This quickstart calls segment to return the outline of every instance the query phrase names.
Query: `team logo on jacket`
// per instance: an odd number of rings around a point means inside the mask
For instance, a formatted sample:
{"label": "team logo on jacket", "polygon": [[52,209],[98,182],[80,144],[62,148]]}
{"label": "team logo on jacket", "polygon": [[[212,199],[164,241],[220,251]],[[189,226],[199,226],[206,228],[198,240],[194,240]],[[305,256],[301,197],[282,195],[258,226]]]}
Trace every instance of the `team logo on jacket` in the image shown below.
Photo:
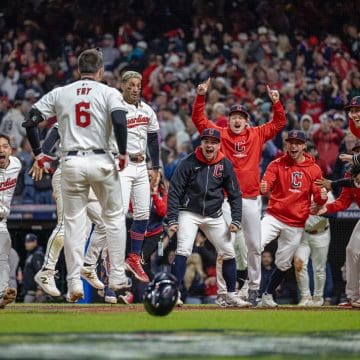
{"label": "team logo on jacket", "polygon": [[219,178],[223,176],[223,169],[224,169],[222,164],[216,164],[214,167],[214,169],[213,176],[217,178]]}
{"label": "team logo on jacket", "polygon": [[298,189],[299,188],[302,186],[302,181],[301,181],[303,173],[302,172],[294,171],[291,175],[291,184],[292,188]]}
{"label": "team logo on jacket", "polygon": [[235,157],[242,158],[247,156],[246,152],[245,141],[239,141],[234,144],[235,148],[236,154],[234,154]]}

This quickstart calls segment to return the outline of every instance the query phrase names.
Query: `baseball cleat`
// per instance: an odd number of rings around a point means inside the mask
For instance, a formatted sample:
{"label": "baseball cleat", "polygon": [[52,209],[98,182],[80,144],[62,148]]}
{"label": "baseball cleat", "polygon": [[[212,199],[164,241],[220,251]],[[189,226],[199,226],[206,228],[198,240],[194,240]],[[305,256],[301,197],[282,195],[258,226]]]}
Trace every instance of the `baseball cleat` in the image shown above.
{"label": "baseball cleat", "polygon": [[231,295],[227,294],[226,299],[227,308],[228,307],[236,307],[245,308],[249,308],[253,306],[252,303],[243,300],[239,297],[235,295],[229,296]]}
{"label": "baseball cleat", "polygon": [[248,295],[247,302],[251,303],[253,307],[256,307],[258,303],[259,303],[261,299],[259,297],[259,291],[257,290],[248,290]]}
{"label": "baseball cleat", "polygon": [[324,298],[320,296],[314,296],[312,303],[312,306],[317,307],[323,306],[324,304]]}
{"label": "baseball cleat", "polygon": [[133,293],[132,292],[127,290],[123,292],[118,295],[118,302],[124,304],[128,305],[132,303],[133,303],[134,297]]}
{"label": "baseball cleat", "polygon": [[305,296],[301,298],[298,304],[298,306],[313,306],[313,300],[311,296]]}
{"label": "baseball cleat", "polygon": [[38,286],[46,293],[52,296],[56,297],[61,295],[61,294],[57,287],[56,288],[55,277],[57,271],[49,269],[42,269],[34,275],[34,279]]}
{"label": "baseball cleat", "polygon": [[115,292],[118,291],[131,288],[132,287],[132,283],[131,279],[126,277],[126,279],[125,281],[121,283],[117,283],[115,284],[110,281],[109,282],[108,288],[115,291]]}
{"label": "baseball cleat", "polygon": [[216,299],[215,300],[215,304],[216,304],[221,307],[227,307],[226,296],[226,294],[218,294]]}
{"label": "baseball cleat", "polygon": [[264,293],[263,293],[261,301],[258,305],[259,307],[270,308],[274,308],[278,306],[278,305],[273,299],[273,298],[272,294]]}
{"label": "baseball cleat", "polygon": [[177,300],[175,304],[176,307],[181,307],[185,304],[184,303],[181,299],[181,294],[179,290]]}
{"label": "baseball cleat", "polygon": [[81,277],[85,280],[93,287],[99,290],[105,289],[104,288],[105,286],[104,285],[99,279],[96,272],[96,266],[83,266],[80,271],[80,273]]}
{"label": "baseball cleat", "polygon": [[137,279],[142,282],[148,282],[150,281],[148,276],[143,269],[141,263],[141,258],[139,255],[135,254],[129,254],[128,258],[125,261],[125,267],[128,271],[132,272]]}
{"label": "baseball cleat", "polygon": [[360,308],[360,299],[358,299],[354,301],[351,301],[351,304],[353,308]]}
{"label": "baseball cleat", "polygon": [[68,286],[68,292],[66,296],[66,300],[69,302],[73,303],[79,300],[80,299],[84,298],[84,293],[83,286],[81,282],[79,283],[75,282],[77,283],[70,283]]}
{"label": "baseball cleat", "polygon": [[3,308],[10,303],[11,303],[16,300],[17,290],[14,288],[7,288],[4,293],[3,297],[0,300],[0,308]]}
{"label": "baseball cleat", "polygon": [[349,298],[346,302],[339,303],[337,306],[337,308],[342,309],[350,309],[354,308],[352,306],[352,302]]}
{"label": "baseball cleat", "polygon": [[104,295],[104,300],[106,303],[115,304],[119,301],[118,300],[115,292],[112,290],[106,287],[105,286]]}

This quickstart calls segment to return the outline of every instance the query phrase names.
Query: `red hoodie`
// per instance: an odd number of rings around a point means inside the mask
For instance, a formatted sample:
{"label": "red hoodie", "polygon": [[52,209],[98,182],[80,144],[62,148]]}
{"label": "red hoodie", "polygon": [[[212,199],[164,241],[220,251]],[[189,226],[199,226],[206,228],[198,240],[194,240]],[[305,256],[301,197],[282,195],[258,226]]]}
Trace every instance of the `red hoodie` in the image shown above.
{"label": "red hoodie", "polygon": [[[333,202],[326,205],[327,211],[327,213],[333,213],[347,209],[351,204],[352,202],[356,202],[359,208],[360,208],[360,188],[357,188],[343,187],[339,197]],[[348,178],[351,176],[348,174],[344,176]]]}
{"label": "red hoodie", "polygon": [[264,125],[246,129],[242,133],[238,135],[234,133],[228,128],[224,128],[217,126],[207,118],[204,112],[205,104],[205,96],[198,95],[195,100],[193,108],[192,119],[196,127],[200,133],[207,128],[215,128],[221,132],[221,150],[225,157],[230,160],[233,166],[244,198],[249,198],[259,196],[260,174],[259,167],[264,143],[274,137],[286,124],[286,119],[283,107],[280,101],[273,105],[274,115],[273,119]]}
{"label": "red hoodie", "polygon": [[316,186],[314,180],[323,178],[320,168],[315,162],[314,158],[304,152],[305,161],[296,164],[287,154],[271,162],[267,168],[262,180],[266,181],[271,192],[267,210],[268,213],[280,221],[290,226],[297,227],[304,227],[306,221],[310,213],[310,208],[312,195],[314,196],[314,200],[317,204],[322,205],[326,203],[327,199],[321,199],[320,191],[320,187]]}

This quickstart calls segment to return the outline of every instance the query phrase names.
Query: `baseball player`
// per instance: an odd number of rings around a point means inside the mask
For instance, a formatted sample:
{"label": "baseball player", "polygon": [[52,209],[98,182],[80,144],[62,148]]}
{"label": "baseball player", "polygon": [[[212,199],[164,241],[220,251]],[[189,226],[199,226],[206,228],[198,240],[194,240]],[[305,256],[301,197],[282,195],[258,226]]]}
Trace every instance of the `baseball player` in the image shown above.
{"label": "baseball player", "polygon": [[[173,272],[181,285],[185,274],[187,257],[192,253],[194,241],[199,227],[214,246],[217,252],[223,258],[222,272],[227,288],[227,306],[248,307],[252,304],[245,301],[235,295],[236,281],[236,273],[235,252],[231,238],[231,234],[239,230],[241,219],[241,194],[231,162],[220,152],[220,142],[221,134],[217,129],[210,128],[202,130],[201,139],[201,145],[191,154],[180,162],[171,179],[168,197],[168,209],[167,213],[169,238],[177,231],[177,246],[175,260],[173,266]],[[232,224],[227,225],[222,214],[222,204],[224,200],[223,189],[227,192],[232,214]]]}
{"label": "baseball player", "polygon": [[[348,304],[342,304],[341,307],[347,308],[349,307],[360,308],[360,241],[359,243],[360,235],[360,219],[355,226],[346,249],[346,286],[345,290],[348,300]],[[343,187],[341,194],[334,202],[327,204],[318,211],[316,215],[322,215],[326,213],[330,214],[347,209],[353,201],[360,207],[360,165],[354,165],[351,171],[351,176],[353,180],[353,187]]]}
{"label": "baseball player", "polygon": [[224,128],[218,127],[206,117],[204,112],[205,104],[205,96],[210,85],[210,78],[204,83],[199,85],[197,89],[197,96],[194,103],[192,115],[192,120],[200,133],[206,128],[216,128],[221,134],[221,150],[224,154],[232,163],[243,194],[243,209],[242,226],[248,251],[247,261],[248,265],[249,289],[249,296],[248,300],[255,306],[257,302],[258,292],[260,287],[261,269],[261,208],[258,201],[260,178],[259,165],[261,158],[263,145],[268,140],[274,137],[286,124],[286,119],[284,110],[279,98],[279,92],[271,89],[267,86],[268,94],[273,104],[274,115],[272,120],[262,126],[250,127],[249,123],[250,119],[250,115],[242,105],[233,105],[230,109],[228,127]]}
{"label": "baseball player", "polygon": [[[53,194],[56,202],[57,214],[57,225],[48,239],[44,262],[41,269],[35,276],[35,280],[42,290],[52,296],[60,296],[60,291],[56,288],[55,277],[57,272],[55,269],[61,251],[64,246],[64,232],[63,209],[63,203],[61,187],[61,167],[59,166],[53,175],[52,180]],[[95,226],[91,236],[93,238],[106,239],[106,232],[105,225],[101,217],[101,207],[92,189],[90,188],[88,202],[86,209],[87,215],[90,220]],[[101,290],[104,288],[104,284],[98,279],[96,271],[96,260],[95,265],[91,267],[82,267],[80,272],[82,277],[88,281],[95,288]],[[58,122],[52,128],[42,145],[42,152],[49,155],[60,138],[58,127]],[[41,179],[44,169],[40,169],[35,162],[30,172],[33,176],[34,180],[36,181]]]}
{"label": "baseball player", "polygon": [[[300,245],[299,246],[295,253],[294,260],[295,272],[298,286],[300,290],[301,298],[298,306],[322,306],[324,302],[323,294],[326,280],[326,263],[330,240],[330,227],[329,220],[325,217],[314,215],[310,215],[306,222]],[[308,263],[310,255],[314,272],[314,290],[313,297],[311,296],[309,284]],[[328,193],[329,200],[335,200],[332,194]]]}
{"label": "baseball player", "polygon": [[99,82],[104,72],[102,53],[96,49],[88,49],[80,54],[78,61],[80,80],[66,86],[57,88],[48,93],[33,105],[23,125],[26,129],[39,168],[49,166],[49,157],[41,152],[38,124],[50,116],[57,116],[59,125],[60,145],[62,153],[61,170],[61,185],[64,209],[64,248],[67,267],[68,293],[70,302],[76,301],[84,295],[80,272],[83,261],[83,251],[86,239],[86,209],[90,186],[101,203],[102,215],[106,228],[111,267],[109,287],[116,291],[130,286],[130,280],[125,276],[124,262],[126,239],[125,215],[121,195],[121,188],[118,171],[113,156],[110,152],[111,135],[113,130],[119,151],[117,158],[121,172],[125,168],[128,160],[126,149],[127,138],[126,111],[123,107],[118,91]]}
{"label": "baseball player", "polygon": [[10,235],[7,229],[7,218],[10,212],[10,207],[15,188],[18,175],[21,169],[21,161],[15,157],[11,156],[12,150],[9,137],[5,135],[0,134],[0,308],[4,308],[8,304],[14,301],[18,291],[14,288],[9,287],[9,275],[10,273],[9,258],[11,247],[11,240]]}
{"label": "baseball player", "polygon": [[[133,210],[133,222],[130,230],[131,242],[131,248],[126,263],[127,270],[131,271],[137,279],[143,282],[149,282],[149,277],[143,269],[141,263],[141,252],[147,225],[150,213],[150,186],[153,187],[159,178],[159,149],[158,136],[159,126],[156,115],[150,106],[140,100],[141,90],[141,83],[142,77],[140,73],[133,71],[127,71],[122,76],[122,86],[121,84],[123,98],[122,105],[127,111],[127,122],[128,136],[127,147],[129,154],[129,163],[127,167],[120,175],[120,179],[125,210],[128,210],[131,199]],[[91,239],[85,259],[85,267],[88,261],[92,261],[105,245],[103,242],[97,243]],[[152,165],[152,182],[150,185],[146,161],[146,151],[148,148]]]}
{"label": "baseball player", "polygon": [[270,197],[266,213],[261,222],[261,230],[262,248],[278,237],[278,246],[275,257],[275,267],[269,279],[259,305],[265,307],[276,307],[277,305],[273,298],[272,294],[281,282],[287,270],[291,268],[293,257],[300,243],[306,221],[310,213],[310,208],[312,196],[316,204],[323,205],[327,199],[326,189],[315,186],[315,180],[322,178],[321,170],[315,162],[314,158],[304,152],[306,145],[306,137],[304,132],[294,130],[289,132],[286,141],[286,154],[270,163],[265,172],[260,185],[261,193],[265,195],[270,194]]}

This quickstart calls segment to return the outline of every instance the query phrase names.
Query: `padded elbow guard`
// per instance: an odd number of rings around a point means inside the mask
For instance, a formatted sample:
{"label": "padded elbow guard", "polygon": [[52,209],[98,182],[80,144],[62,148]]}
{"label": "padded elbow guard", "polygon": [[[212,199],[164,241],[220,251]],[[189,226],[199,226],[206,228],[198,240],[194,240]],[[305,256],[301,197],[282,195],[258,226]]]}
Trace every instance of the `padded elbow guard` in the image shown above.
{"label": "padded elbow guard", "polygon": [[35,108],[31,108],[31,109],[27,115],[26,114],[25,120],[22,124],[22,126],[26,128],[31,127],[38,126],[36,125],[40,123],[45,120],[44,119],[42,116],[41,112],[37,109]]}

